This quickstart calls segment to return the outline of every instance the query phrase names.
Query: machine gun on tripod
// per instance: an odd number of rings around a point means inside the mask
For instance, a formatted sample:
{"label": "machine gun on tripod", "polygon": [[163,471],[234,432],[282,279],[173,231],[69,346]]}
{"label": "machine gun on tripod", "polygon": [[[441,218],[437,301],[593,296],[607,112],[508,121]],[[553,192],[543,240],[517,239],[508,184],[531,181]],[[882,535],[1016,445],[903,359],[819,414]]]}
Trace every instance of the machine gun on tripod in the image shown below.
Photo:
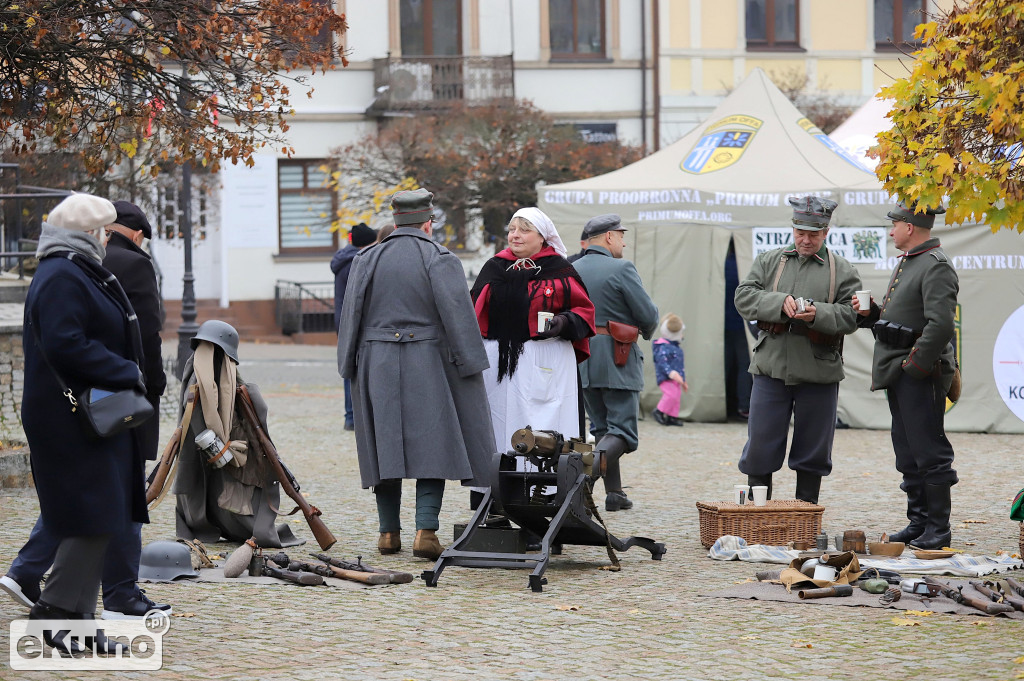
{"label": "machine gun on tripod", "polygon": [[[615,569],[619,563],[613,551],[625,551],[636,545],[650,551],[653,560],[660,560],[666,552],[665,545],[644,537],[631,536],[621,540],[611,534],[604,525],[592,496],[593,485],[603,472],[602,453],[580,439],[567,439],[555,431],[533,430],[528,426],[515,432],[511,439],[512,450],[494,455],[489,489],[462,535],[444,551],[432,569],[423,572],[421,576],[428,586],[436,586],[441,573],[448,566],[532,569],[528,584],[534,592],[541,592],[547,581],[543,576],[548,565],[553,546],[570,545],[605,546]],[[466,550],[475,535],[487,526],[487,517],[492,514],[501,514],[520,527],[542,537],[540,553],[515,553]],[[532,467],[536,470],[517,470]]]}

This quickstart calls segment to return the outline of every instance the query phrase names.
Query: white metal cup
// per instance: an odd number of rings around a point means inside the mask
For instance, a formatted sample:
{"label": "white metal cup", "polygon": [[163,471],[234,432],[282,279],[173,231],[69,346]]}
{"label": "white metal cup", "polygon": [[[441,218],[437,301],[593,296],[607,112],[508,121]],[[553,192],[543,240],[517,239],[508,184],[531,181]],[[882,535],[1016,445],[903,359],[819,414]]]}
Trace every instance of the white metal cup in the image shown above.
{"label": "white metal cup", "polygon": [[767,486],[753,486],[751,489],[751,496],[755,506],[766,506],[767,500]]}
{"label": "white metal cup", "polygon": [[537,333],[541,333],[546,331],[546,321],[554,317],[554,313],[545,311],[539,311],[537,314]]}
{"label": "white metal cup", "polygon": [[860,309],[865,310],[870,307],[870,290],[861,290],[854,292],[857,298],[859,303]]}
{"label": "white metal cup", "polygon": [[749,485],[737,484],[734,487],[734,503],[742,505],[746,503],[746,501],[749,497]]}
{"label": "white metal cup", "polygon": [[814,569],[813,579],[817,581],[828,581],[830,582],[835,580],[837,573],[836,568],[832,566],[823,564],[817,564]]}

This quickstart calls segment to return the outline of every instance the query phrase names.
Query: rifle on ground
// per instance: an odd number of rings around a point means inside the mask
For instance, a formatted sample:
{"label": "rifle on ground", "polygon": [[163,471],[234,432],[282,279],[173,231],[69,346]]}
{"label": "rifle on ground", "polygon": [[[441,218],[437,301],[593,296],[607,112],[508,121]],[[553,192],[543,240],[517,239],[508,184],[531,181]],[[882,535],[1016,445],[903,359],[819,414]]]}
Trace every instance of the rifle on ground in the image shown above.
{"label": "rifle on ground", "polygon": [[148,477],[145,497],[146,503],[150,510],[154,509],[162,500],[166,493],[165,489],[172,478],[176,469],[178,457],[181,451],[183,433],[187,434],[197,395],[197,386],[193,385],[189,390],[185,409],[181,421],[175,430],[165,448],[161,458]]}
{"label": "rifle on ground", "polygon": [[1007,604],[985,601],[969,596],[962,595],[962,587],[954,588],[949,585],[934,578],[926,576],[923,581],[939,588],[940,593],[944,596],[960,604],[971,607],[991,615],[1009,612],[1013,612],[1014,608]]}
{"label": "rifle on ground", "polygon": [[970,585],[978,591],[984,596],[997,603],[1005,603],[1011,605],[1015,610],[1024,611],[1024,599],[1012,593],[1004,593],[990,588],[996,585],[991,582],[984,583],[976,581],[969,581]]}
{"label": "rifle on ground", "polygon": [[1022,584],[1013,578],[1009,577],[1005,577],[1004,580],[1008,587],[1019,595],[1024,597],[1024,584]]}
{"label": "rifle on ground", "polygon": [[237,402],[245,419],[249,424],[257,437],[260,446],[272,466],[279,481],[286,494],[294,501],[302,512],[320,547],[326,551],[336,543],[336,539],[321,519],[321,511],[308,503],[300,492],[297,481],[280,460],[276,448],[262,427],[247,389],[243,383],[237,386]]}
{"label": "rifle on ground", "polygon": [[289,559],[289,555],[279,552],[268,557],[268,560],[283,566],[287,566],[289,570],[314,573],[326,577],[334,577],[370,585],[380,585],[389,583],[388,577],[382,574],[362,572],[343,569],[323,563],[316,563]]}
{"label": "rifle on ground", "polygon": [[282,569],[265,563],[262,571],[264,576],[268,576],[292,582],[301,585],[323,585],[324,581],[321,575],[308,572],[301,572],[288,569]]}
{"label": "rifle on ground", "polygon": [[357,562],[354,563],[342,560],[323,553],[310,553],[313,557],[334,567],[346,570],[364,573],[374,573],[387,576],[390,583],[395,584],[399,584],[410,583],[413,579],[413,575],[410,573],[379,568],[368,565],[361,562],[361,556],[357,558]]}

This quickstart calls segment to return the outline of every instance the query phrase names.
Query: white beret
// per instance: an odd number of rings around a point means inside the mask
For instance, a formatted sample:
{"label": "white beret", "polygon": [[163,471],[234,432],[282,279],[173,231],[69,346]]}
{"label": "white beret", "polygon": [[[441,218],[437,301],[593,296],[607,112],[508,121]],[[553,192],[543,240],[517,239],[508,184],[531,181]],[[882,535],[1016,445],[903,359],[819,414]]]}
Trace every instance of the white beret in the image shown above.
{"label": "white beret", "polygon": [[94,195],[82,193],[76,193],[67,197],[51,210],[45,222],[52,226],[73,231],[87,232],[101,228],[116,221],[117,211],[112,202],[106,199]]}

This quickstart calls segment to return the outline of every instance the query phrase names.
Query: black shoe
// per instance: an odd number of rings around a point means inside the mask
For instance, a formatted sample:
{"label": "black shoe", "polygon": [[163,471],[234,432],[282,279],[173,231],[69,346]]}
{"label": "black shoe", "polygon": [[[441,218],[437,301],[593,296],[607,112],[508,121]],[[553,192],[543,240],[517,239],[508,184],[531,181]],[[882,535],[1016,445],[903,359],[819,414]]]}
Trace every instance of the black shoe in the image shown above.
{"label": "black shoe", "polygon": [[351,422],[345,422],[343,427],[345,431],[354,431],[354,424]]}
{"label": "black shoe", "polygon": [[34,606],[39,599],[41,591],[37,581],[35,584],[27,583],[23,583],[16,580],[8,575],[4,575],[0,580],[0,588],[8,594],[16,603],[30,608]]}
{"label": "black shoe", "polygon": [[608,492],[605,502],[605,509],[610,512],[622,510],[627,510],[633,508],[633,503],[622,490]]}
{"label": "black shoe", "polygon": [[671,418],[664,413],[657,409],[652,411],[652,415],[655,421],[660,424],[666,426],[671,425],[668,419]]}
{"label": "black shoe", "polygon": [[168,616],[172,614],[172,605],[156,603],[147,597],[144,590],[139,588],[136,596],[118,607],[105,608],[101,613],[100,618],[106,620],[141,620],[147,618],[147,614],[156,611],[151,617]]}
{"label": "black shoe", "polygon": [[682,427],[686,424],[683,420],[677,417],[672,417],[667,417],[669,421],[669,425],[677,427]]}
{"label": "black shoe", "polygon": [[742,420],[744,421],[748,421],[749,419],[749,411],[747,411],[741,410],[737,412],[737,417]]}

